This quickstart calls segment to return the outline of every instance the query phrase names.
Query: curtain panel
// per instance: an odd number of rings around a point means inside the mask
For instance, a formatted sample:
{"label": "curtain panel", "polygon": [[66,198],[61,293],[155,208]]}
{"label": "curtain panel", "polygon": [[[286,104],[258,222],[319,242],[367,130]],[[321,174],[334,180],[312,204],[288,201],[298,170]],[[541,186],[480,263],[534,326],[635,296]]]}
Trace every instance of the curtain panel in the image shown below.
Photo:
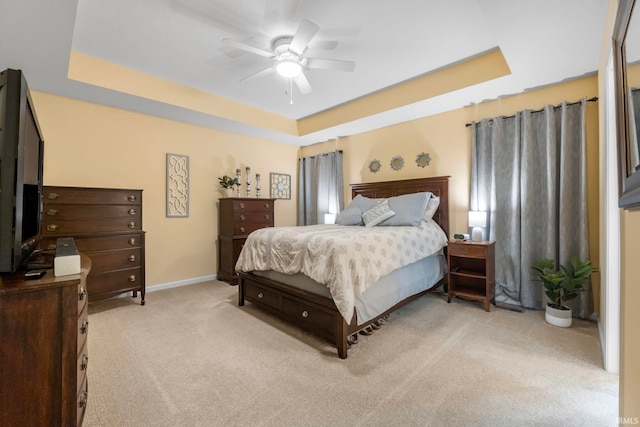
{"label": "curtain panel", "polygon": [[[525,308],[542,309],[548,301],[541,282],[533,275],[531,268],[537,259],[550,258],[557,264],[569,265],[572,257],[589,260],[586,176],[586,99],[573,104],[563,103],[560,107],[548,106],[540,111],[524,110],[510,117],[497,117],[472,124],[472,154],[470,200],[470,210],[486,211],[488,215],[488,240],[496,240],[496,293],[519,302]],[[567,303],[578,316],[587,317],[593,313],[593,300],[589,282],[577,299]]]}
{"label": "curtain panel", "polygon": [[338,214],[343,209],[343,169],[342,150],[298,159],[299,192],[298,203],[298,225],[312,225],[324,223],[324,214]]}

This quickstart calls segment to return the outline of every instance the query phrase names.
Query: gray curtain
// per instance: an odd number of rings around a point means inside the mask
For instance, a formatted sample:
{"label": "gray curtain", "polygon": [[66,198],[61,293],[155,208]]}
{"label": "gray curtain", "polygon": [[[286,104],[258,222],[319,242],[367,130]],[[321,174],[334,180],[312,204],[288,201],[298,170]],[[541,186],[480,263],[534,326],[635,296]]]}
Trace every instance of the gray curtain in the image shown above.
{"label": "gray curtain", "polygon": [[324,223],[324,214],[338,214],[343,209],[343,181],[342,150],[298,159],[299,192],[298,225],[311,225]]}
{"label": "gray curtain", "polygon": [[[470,210],[488,211],[488,239],[496,241],[496,294],[506,296],[527,308],[542,309],[547,301],[542,285],[532,274],[531,267],[538,258],[549,258],[560,264],[569,265],[571,257],[589,259],[587,211],[585,114],[586,100],[573,104],[563,103],[560,107],[547,106],[541,111],[524,110],[511,117],[498,117],[473,123],[470,201]],[[578,316],[589,317],[593,311],[591,289],[589,284],[576,300],[567,303]]]}

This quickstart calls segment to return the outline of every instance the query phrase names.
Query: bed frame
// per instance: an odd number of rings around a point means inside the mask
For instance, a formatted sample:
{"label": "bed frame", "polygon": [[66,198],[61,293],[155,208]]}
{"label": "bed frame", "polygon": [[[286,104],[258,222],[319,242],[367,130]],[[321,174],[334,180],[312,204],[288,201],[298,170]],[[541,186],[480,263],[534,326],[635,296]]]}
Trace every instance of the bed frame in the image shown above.
{"label": "bed frame", "polygon": [[[355,311],[350,325],[345,321],[337,309],[332,299],[315,294],[266,278],[255,275],[250,272],[237,272],[239,277],[239,306],[243,306],[245,301],[249,301],[267,311],[306,330],[310,331],[335,343],[340,358],[347,359],[348,340],[349,336],[367,327],[374,322],[421,296],[438,288],[446,281],[445,277],[429,289],[414,295],[400,302],[366,324],[358,325]],[[405,194],[428,191],[440,197],[440,205],[433,218],[449,237],[449,217],[448,176],[358,184],[351,184],[352,198],[359,194],[371,198],[385,198]]]}

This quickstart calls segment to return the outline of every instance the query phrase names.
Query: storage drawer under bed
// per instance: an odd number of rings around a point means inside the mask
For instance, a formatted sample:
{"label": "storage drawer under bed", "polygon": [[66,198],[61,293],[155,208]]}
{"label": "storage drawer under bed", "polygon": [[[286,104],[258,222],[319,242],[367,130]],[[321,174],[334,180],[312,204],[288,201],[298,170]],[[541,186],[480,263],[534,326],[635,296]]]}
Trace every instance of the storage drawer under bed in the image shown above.
{"label": "storage drawer under bed", "polygon": [[270,312],[275,314],[287,320],[300,327],[314,332],[330,340],[335,339],[336,333],[336,319],[337,311],[335,314],[324,310],[319,306],[305,303],[286,293],[271,289],[267,289],[247,279],[244,279],[244,295],[247,300],[259,306],[262,306]]}

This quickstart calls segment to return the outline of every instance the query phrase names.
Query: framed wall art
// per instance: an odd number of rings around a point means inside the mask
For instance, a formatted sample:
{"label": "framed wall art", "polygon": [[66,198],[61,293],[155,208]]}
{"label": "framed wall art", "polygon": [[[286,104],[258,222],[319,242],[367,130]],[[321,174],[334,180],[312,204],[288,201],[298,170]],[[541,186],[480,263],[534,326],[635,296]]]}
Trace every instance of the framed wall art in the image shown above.
{"label": "framed wall art", "polygon": [[166,217],[189,217],[189,156],[167,153],[166,156]]}
{"label": "framed wall art", "polygon": [[270,173],[270,194],[271,198],[278,199],[291,199],[291,176],[287,174],[274,173]]}

